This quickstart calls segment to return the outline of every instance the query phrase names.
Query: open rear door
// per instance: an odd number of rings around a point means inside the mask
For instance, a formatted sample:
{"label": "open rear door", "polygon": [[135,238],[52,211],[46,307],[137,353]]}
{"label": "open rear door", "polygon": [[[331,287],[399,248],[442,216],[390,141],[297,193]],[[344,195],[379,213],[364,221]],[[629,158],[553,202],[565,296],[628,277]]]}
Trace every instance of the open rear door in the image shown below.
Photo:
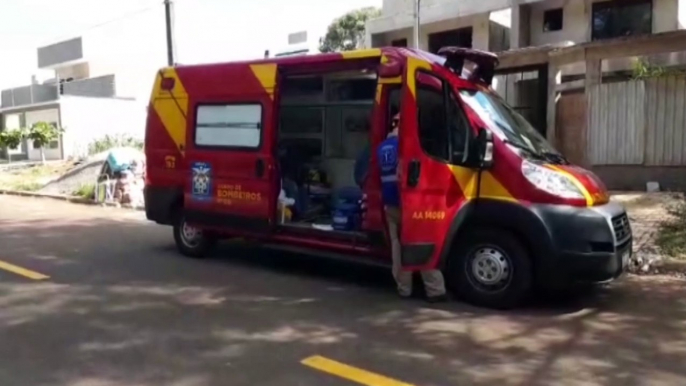
{"label": "open rear door", "polygon": [[466,200],[454,175],[464,169],[457,166],[465,161],[470,134],[470,126],[446,77],[449,73],[446,69],[415,57],[409,57],[404,72],[399,136],[400,148],[399,176],[400,180],[402,221],[400,234],[402,249],[402,262],[405,269],[414,270],[436,268],[452,219]]}

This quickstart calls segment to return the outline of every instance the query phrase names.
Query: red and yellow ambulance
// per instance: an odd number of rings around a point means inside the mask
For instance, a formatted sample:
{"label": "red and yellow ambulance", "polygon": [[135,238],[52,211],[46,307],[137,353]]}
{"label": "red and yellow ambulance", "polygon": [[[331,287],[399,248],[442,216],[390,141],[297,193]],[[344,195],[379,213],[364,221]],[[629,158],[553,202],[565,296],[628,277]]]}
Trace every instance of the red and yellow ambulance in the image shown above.
{"label": "red and yellow ambulance", "polygon": [[610,201],[605,187],[593,173],[571,164],[544,140],[543,136],[491,89],[497,58],[488,52],[445,47],[438,55],[411,49],[391,47],[338,53],[227,63],[162,68],[157,75],[149,107],[145,148],[147,159],[145,196],[147,219],[172,227],[179,252],[192,257],[204,256],[219,238],[245,237],[270,247],[377,262],[390,262],[390,248],[381,199],[381,181],[374,149],[388,136],[391,118],[400,112],[399,144],[399,177],[402,216],[401,237],[403,267],[410,271],[438,267],[444,271],[450,289],[464,299],[478,305],[503,308],[517,305],[535,289],[581,281],[606,283],[623,273],[631,254],[632,236],[627,214],[622,206]]}

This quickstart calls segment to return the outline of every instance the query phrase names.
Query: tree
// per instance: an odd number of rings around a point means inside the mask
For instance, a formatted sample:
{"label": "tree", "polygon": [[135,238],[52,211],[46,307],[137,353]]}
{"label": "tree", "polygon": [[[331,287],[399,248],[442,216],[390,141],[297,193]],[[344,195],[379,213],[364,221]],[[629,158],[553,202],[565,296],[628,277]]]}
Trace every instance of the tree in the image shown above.
{"label": "tree", "polygon": [[[0,147],[4,147],[9,150],[10,149],[14,149],[20,146],[22,141],[26,135],[26,130],[21,128],[17,128],[15,129],[7,129],[0,132]],[[8,151],[8,161],[11,161],[11,155]]]}
{"label": "tree", "polygon": [[329,25],[326,35],[320,39],[320,46],[319,48],[321,52],[334,52],[354,50],[360,48],[364,40],[366,24],[367,20],[378,17],[381,13],[380,9],[373,7],[367,7],[349,12],[341,17],[336,19]]}
{"label": "tree", "polygon": [[44,122],[37,122],[31,126],[31,127],[28,131],[27,138],[33,142],[35,147],[40,147],[41,158],[43,165],[45,162],[45,157],[44,148],[53,141],[57,140],[63,131],[63,129],[52,123]]}

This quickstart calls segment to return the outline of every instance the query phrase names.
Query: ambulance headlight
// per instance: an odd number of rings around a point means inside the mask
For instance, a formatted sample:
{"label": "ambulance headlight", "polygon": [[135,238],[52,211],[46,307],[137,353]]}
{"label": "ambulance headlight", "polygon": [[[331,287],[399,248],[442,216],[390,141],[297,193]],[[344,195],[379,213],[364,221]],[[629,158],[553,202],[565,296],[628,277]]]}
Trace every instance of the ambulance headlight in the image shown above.
{"label": "ambulance headlight", "polygon": [[527,161],[523,161],[521,169],[524,176],[527,180],[537,188],[555,196],[570,199],[583,199],[584,195],[570,179],[570,178],[559,172]]}

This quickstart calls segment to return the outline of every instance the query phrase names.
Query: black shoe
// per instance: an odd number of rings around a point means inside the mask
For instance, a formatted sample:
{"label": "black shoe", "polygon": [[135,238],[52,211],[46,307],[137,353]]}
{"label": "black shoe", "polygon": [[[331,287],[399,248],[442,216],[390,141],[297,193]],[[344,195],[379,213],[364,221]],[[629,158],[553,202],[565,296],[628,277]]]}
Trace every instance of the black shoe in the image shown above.
{"label": "black shoe", "polygon": [[442,294],[444,295],[432,296],[426,298],[427,302],[434,304],[436,303],[440,303],[447,302],[449,299],[447,295],[446,294]]}
{"label": "black shoe", "polygon": [[404,295],[404,294],[397,293],[398,297],[402,299],[410,299],[412,298],[412,294],[408,295]]}

